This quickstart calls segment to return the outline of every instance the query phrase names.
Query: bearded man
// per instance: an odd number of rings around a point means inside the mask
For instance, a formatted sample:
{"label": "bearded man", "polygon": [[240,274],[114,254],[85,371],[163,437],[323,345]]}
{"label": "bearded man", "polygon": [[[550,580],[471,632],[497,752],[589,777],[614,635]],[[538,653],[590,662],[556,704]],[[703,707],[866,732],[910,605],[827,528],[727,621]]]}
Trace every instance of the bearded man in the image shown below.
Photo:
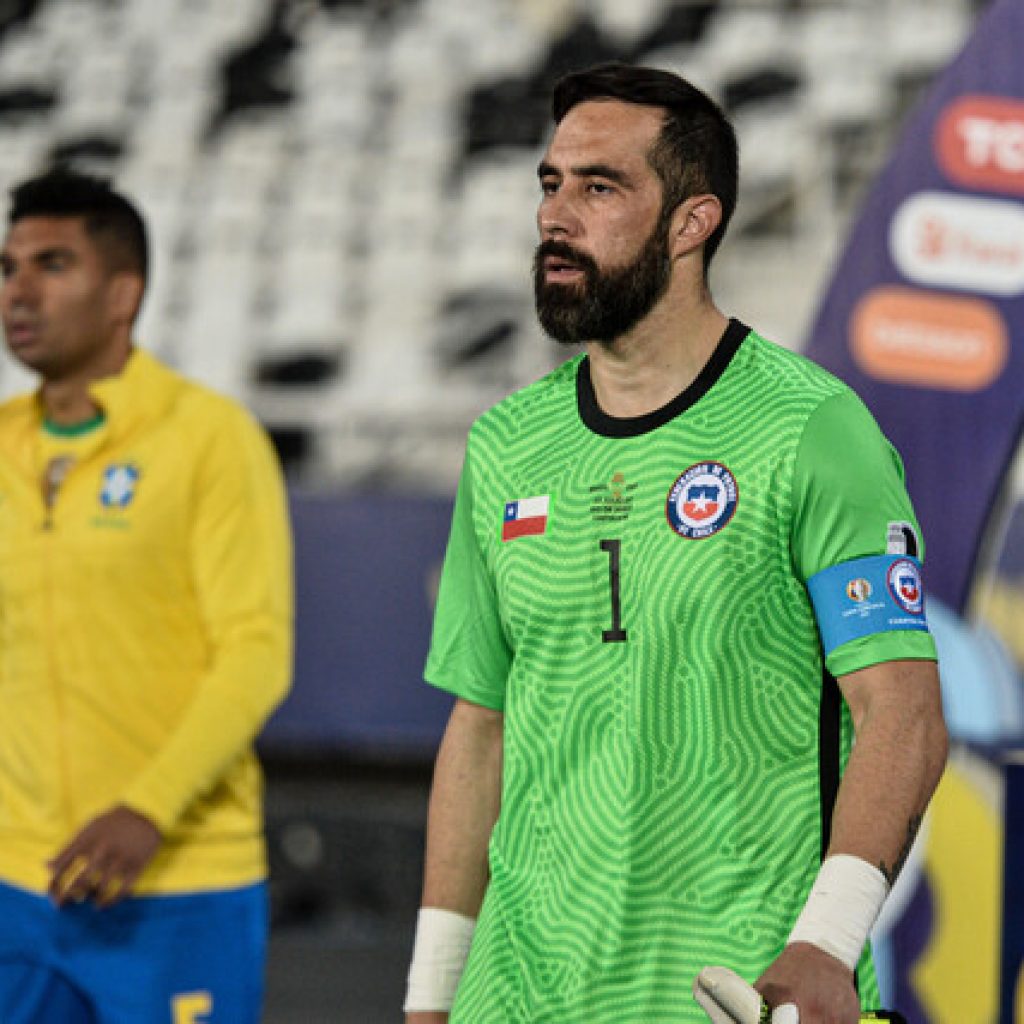
{"label": "bearded man", "polygon": [[841,381],[723,314],[712,301],[706,273],[736,202],[738,161],[734,131],[714,103],[686,81],[662,71],[612,64],[568,76],[554,89],[554,135],[541,163],[535,299],[540,323],[556,340],[585,347],[552,373],[483,414],[470,433],[439,596],[426,679],[457,698],[437,759],[429,816],[424,888],[405,1010],[410,1024],[695,1024],[718,1012],[694,981],[705,965],[727,965],[771,1007],[789,1006],[803,1024],[856,1024],[860,1008],[879,1005],[867,936],[911,843],[944,763],[946,746],[933,644],[924,615],[919,534],[896,455],[859,399]]}

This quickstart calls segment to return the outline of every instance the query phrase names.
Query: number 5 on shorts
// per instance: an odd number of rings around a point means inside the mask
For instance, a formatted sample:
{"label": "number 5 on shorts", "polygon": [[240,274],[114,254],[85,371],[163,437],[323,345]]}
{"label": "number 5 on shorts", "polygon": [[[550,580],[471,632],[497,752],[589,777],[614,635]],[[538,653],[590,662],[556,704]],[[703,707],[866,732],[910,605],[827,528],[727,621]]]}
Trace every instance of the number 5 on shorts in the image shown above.
{"label": "number 5 on shorts", "polygon": [[180,994],[172,998],[172,1016],[173,1024],[208,1024],[208,1020],[213,1008],[213,999],[209,992],[202,991]]}

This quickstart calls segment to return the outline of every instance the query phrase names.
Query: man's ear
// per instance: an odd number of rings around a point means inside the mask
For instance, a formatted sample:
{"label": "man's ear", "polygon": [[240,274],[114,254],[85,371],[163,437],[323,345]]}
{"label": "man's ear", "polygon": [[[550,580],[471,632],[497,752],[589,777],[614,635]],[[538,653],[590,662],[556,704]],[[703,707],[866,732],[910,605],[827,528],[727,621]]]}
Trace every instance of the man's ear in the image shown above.
{"label": "man's ear", "polygon": [[112,320],[129,324],[134,321],[142,302],[145,285],[143,278],[137,273],[126,271],[119,271],[111,277],[108,287],[108,310]]}
{"label": "man's ear", "polygon": [[673,260],[686,255],[702,247],[722,222],[722,207],[719,198],[712,194],[700,194],[688,198],[678,205],[672,216],[670,231],[670,255]]}

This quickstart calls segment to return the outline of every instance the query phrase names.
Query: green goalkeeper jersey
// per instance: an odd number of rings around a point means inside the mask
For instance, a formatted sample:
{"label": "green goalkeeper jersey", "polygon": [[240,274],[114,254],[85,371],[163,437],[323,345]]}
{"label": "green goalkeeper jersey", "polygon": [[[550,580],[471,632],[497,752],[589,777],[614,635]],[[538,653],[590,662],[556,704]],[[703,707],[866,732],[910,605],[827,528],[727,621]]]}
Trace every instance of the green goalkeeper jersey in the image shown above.
{"label": "green goalkeeper jersey", "polygon": [[[634,420],[608,417],[596,403],[586,357],[579,356],[481,416],[470,433],[442,578],[426,679],[466,700],[505,712],[501,811],[489,847],[490,882],[451,1019],[454,1024],[682,1024],[706,1019],[690,994],[694,977],[705,964],[726,964],[752,982],[780,952],[816,875],[827,842],[832,806],[853,733],[834,677],[885,660],[934,657],[933,641],[923,625],[846,637],[825,656],[807,582],[829,568],[883,554],[917,556],[917,528],[896,454],[856,395],[824,370],[732,321],[710,362],[691,387],[662,409]],[[865,1006],[878,1005],[876,984],[867,951],[858,976]],[[864,601],[872,586],[860,577],[845,585],[851,601]]]}

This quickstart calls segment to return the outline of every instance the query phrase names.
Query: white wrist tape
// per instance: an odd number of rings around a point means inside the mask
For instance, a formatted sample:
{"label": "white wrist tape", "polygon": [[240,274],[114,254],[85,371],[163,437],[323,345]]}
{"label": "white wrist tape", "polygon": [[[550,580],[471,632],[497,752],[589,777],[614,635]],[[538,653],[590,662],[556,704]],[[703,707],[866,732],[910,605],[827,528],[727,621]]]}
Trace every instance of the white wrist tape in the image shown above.
{"label": "white wrist tape", "polygon": [[809,942],[840,960],[852,971],[856,968],[865,944],[890,888],[882,872],[862,859],[851,855],[840,854],[828,858],[823,862],[805,905],[787,942]]}
{"label": "white wrist tape", "polygon": [[456,991],[467,959],[476,923],[473,919],[454,912],[435,908],[421,908],[418,914],[416,933],[404,1007],[404,1012],[449,1011],[453,1005]]}

